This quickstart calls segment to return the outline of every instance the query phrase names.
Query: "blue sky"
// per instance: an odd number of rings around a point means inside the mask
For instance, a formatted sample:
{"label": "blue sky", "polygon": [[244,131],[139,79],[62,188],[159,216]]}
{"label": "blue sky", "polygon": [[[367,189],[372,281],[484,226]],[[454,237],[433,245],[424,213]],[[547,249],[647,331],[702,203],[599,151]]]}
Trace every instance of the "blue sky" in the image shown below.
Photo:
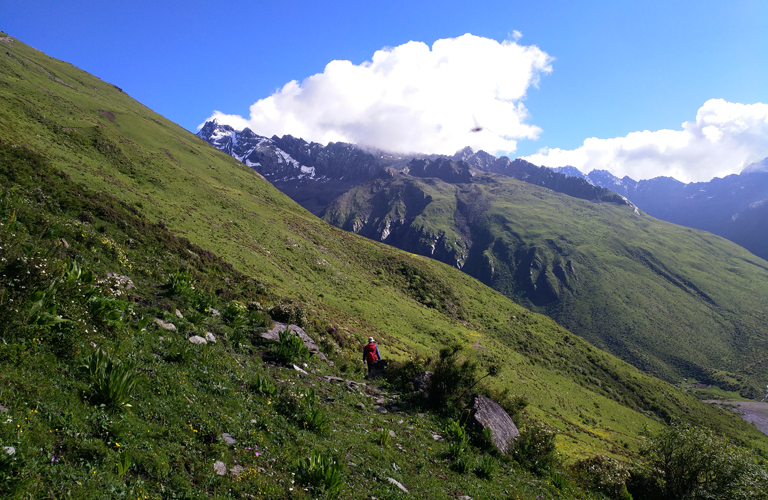
{"label": "blue sky", "polygon": [[[573,2],[560,1],[320,2],[208,2],[2,1],[0,29],[47,54],[69,62],[124,89],[132,97],[193,132],[214,111],[266,127],[275,126],[250,114],[253,103],[273,104],[267,99],[293,80],[297,82],[292,106],[313,110],[306,78],[323,74],[331,60],[351,61],[350,71],[373,58],[375,52],[389,47],[389,60],[406,61],[405,51],[394,50],[410,41],[423,42],[429,50],[436,41],[472,34],[478,48],[485,39],[541,52],[544,56],[520,93],[511,96],[497,111],[504,115],[513,103],[517,121],[495,141],[479,142],[480,135],[444,137],[442,142],[424,142],[424,148],[447,148],[467,137],[512,156],[527,156],[539,164],[571,163],[585,171],[601,167],[639,179],[668,174],[684,180],[703,180],[733,172],[768,155],[768,4],[763,0],[721,2],[717,1]],[[350,133],[367,115],[363,114],[322,136],[315,124],[302,124],[297,130],[323,137],[368,138],[374,146],[382,128]],[[500,53],[498,64],[489,59],[483,72],[468,64],[466,75],[477,75],[478,90],[488,78],[507,78],[492,69],[511,64]],[[319,96],[333,91],[330,72],[312,90]],[[466,96],[451,87],[451,106]],[[484,106],[484,100],[467,98],[473,105]],[[317,108],[317,113],[327,118],[328,108]],[[395,123],[411,123],[406,114]],[[422,145],[416,138],[407,147]]]}

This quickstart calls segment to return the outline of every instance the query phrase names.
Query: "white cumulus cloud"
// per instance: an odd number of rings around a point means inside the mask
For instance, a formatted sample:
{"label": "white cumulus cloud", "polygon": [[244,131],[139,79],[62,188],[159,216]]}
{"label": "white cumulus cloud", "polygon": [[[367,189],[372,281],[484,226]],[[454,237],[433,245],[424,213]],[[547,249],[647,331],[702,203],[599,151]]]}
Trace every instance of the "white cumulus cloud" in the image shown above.
{"label": "white cumulus cloud", "polygon": [[215,111],[210,118],[238,129],[248,128],[260,135],[290,135],[321,143],[342,141],[375,147],[390,151],[451,154],[466,146],[504,154],[515,151],[518,139],[535,139],[541,131],[539,127],[526,123],[527,111],[522,102],[529,87],[537,85],[541,75],[551,71],[551,57],[537,47],[519,45],[516,40],[499,42],[465,33],[459,37],[438,40],[430,47],[424,43],[412,41],[396,47],[376,51],[371,60],[357,65],[343,59],[329,62],[322,73],[310,76],[301,82],[291,81],[273,94],[254,103],[247,118]]}
{"label": "white cumulus cloud", "polygon": [[684,182],[708,181],[713,178],[741,172],[744,167],[768,157],[768,103],[744,104],[728,102],[722,99],[709,99],[698,111],[694,122],[684,122],[681,130],[666,130],[633,132],[624,137],[605,139],[592,138],[586,139],[581,147],[573,150],[546,148],[538,153],[524,158],[534,164],[555,167],[571,165],[586,173],[594,169],[604,169],[620,177],[627,175],[636,180],[668,175]]}

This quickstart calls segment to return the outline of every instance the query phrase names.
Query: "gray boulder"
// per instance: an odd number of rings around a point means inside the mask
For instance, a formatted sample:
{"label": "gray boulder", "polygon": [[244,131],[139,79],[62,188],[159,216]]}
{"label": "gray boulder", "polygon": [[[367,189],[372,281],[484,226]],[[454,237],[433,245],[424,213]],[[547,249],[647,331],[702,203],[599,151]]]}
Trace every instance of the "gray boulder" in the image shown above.
{"label": "gray boulder", "polygon": [[426,371],[414,376],[412,382],[414,387],[414,391],[422,394],[426,396],[428,392],[431,381],[431,377],[434,373],[430,371]]}
{"label": "gray boulder", "polygon": [[497,403],[491,399],[481,395],[477,394],[472,396],[472,409],[470,415],[470,421],[481,433],[487,428],[491,430],[491,436],[493,443],[500,452],[504,454],[509,452],[513,444],[519,436],[519,431],[515,424],[505,410]]}

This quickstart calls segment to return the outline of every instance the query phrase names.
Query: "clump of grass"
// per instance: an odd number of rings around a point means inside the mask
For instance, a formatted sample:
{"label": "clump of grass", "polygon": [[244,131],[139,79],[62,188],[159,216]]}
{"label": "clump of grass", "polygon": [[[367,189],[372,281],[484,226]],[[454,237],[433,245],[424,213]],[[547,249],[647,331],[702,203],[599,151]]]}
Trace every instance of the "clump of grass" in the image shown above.
{"label": "clump of grass", "polygon": [[460,474],[465,474],[471,471],[473,463],[472,460],[467,457],[461,456],[456,459],[453,463],[451,467],[454,471]]}
{"label": "clump of grass", "polygon": [[92,401],[107,407],[116,408],[123,406],[130,407],[127,401],[136,384],[136,374],[131,365],[113,360],[107,352],[98,348],[87,360],[85,367],[88,371],[91,381]]}
{"label": "clump of grass", "polygon": [[388,430],[382,429],[375,434],[375,442],[380,446],[384,447],[388,447],[390,442],[391,436]]}
{"label": "clump of grass", "polygon": [[340,494],[343,486],[342,477],[342,465],[332,458],[327,455],[312,450],[310,456],[303,459],[299,465],[297,475],[302,483],[318,489],[328,497],[335,498]]}
{"label": "clump of grass", "polygon": [[481,478],[485,479],[489,479],[496,473],[498,466],[495,459],[493,457],[486,455],[481,458],[479,463],[474,472]]}

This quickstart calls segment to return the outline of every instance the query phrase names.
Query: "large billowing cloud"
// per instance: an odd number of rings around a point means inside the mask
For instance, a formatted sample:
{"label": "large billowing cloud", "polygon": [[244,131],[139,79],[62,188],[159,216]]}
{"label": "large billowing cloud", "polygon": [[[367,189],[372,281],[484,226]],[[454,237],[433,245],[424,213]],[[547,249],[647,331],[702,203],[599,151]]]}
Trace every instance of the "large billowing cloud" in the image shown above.
{"label": "large billowing cloud", "polygon": [[419,41],[375,51],[372,60],[359,65],[343,60],[330,61],[323,73],[312,75],[301,82],[290,81],[272,95],[253,104],[248,118],[216,112],[210,117],[239,129],[247,127],[258,134],[270,136],[287,134],[322,143],[341,141],[376,147],[390,151],[451,154],[466,146],[493,152],[513,153],[518,139],[536,139],[541,129],[525,122],[528,113],[521,101],[530,85],[536,85],[541,74],[551,72],[551,57],[535,46],[523,46],[514,41],[501,42],[468,34],[455,38],[437,40],[431,47]]}
{"label": "large billowing cloud", "polygon": [[740,172],[744,167],[768,157],[768,103],[745,104],[733,103],[720,99],[707,100],[698,111],[695,122],[684,122],[681,130],[666,130],[633,132],[624,137],[605,139],[590,138],[585,140],[582,146],[574,150],[546,149],[525,159],[535,164],[553,167],[571,165],[586,173],[594,169],[604,169],[620,177],[626,175],[636,180],[645,179],[661,176],[670,176],[685,182],[707,181],[713,178]]}

